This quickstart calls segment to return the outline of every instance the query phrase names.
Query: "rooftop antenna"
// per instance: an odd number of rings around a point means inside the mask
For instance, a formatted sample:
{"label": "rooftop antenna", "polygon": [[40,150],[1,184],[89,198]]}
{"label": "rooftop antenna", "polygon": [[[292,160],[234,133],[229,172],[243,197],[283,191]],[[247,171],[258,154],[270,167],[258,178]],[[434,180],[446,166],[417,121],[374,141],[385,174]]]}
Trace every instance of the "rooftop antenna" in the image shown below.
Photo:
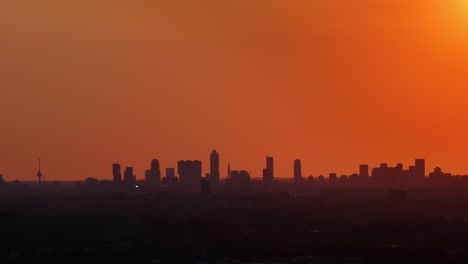
{"label": "rooftop antenna", "polygon": [[41,161],[39,158],[38,161],[39,169],[37,175],[39,183],[40,185],[41,183],[41,179],[42,175],[41,170]]}

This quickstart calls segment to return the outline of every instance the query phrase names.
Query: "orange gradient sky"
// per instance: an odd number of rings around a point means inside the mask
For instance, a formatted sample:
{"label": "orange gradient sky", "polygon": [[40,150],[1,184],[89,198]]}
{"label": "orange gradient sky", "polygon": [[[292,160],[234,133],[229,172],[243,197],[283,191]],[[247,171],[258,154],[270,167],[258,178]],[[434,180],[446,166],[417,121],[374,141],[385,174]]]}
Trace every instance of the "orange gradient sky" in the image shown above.
{"label": "orange gradient sky", "polygon": [[416,158],[427,158],[428,171],[439,165],[446,171],[468,174],[468,1],[462,0],[254,0],[233,1],[73,0],[67,1],[21,0],[16,1],[0,0],[0,118],[1,122],[0,153],[0,171],[7,180],[36,180],[37,158],[43,159],[44,180],[99,178],[111,178],[111,164],[117,160],[124,166],[134,166],[137,178],[142,179],[151,159],[158,158],[163,168],[174,167],[179,159],[199,159],[203,161],[204,173],[208,171],[209,154],[214,147],[220,152],[223,177],[229,161],[234,169],[245,169],[260,177],[267,153],[274,156],[276,176],[290,176],[294,158],[302,158],[304,175],[326,175],[330,172],[348,174],[356,171],[360,162],[375,166],[382,162],[410,164]]}

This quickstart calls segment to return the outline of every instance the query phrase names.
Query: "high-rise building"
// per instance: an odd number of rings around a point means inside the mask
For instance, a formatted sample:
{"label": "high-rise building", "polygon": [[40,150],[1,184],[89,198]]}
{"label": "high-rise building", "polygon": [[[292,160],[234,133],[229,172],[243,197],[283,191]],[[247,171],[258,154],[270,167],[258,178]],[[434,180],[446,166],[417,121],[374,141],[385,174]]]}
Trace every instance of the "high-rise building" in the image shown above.
{"label": "high-rise building", "polygon": [[267,156],[266,159],[266,167],[263,171],[263,182],[267,184],[272,183],[274,180],[274,162],[273,157]]}
{"label": "high-rise building", "polygon": [[302,172],[301,161],[302,160],[296,159],[294,162],[294,181],[299,182],[303,180]]}
{"label": "high-rise building", "polygon": [[152,174],[151,170],[146,170],[145,173],[145,180],[146,184],[151,185],[152,181]]}
{"label": "high-rise building", "polygon": [[415,172],[417,177],[420,178],[424,178],[426,174],[425,173],[425,159],[416,159],[415,162]]}
{"label": "high-rise building", "polygon": [[186,161],[178,161],[178,171],[180,182],[181,187],[186,191],[193,192],[200,192],[201,188],[202,170],[202,162],[197,160],[193,161],[188,160]]}
{"label": "high-rise building", "polygon": [[125,171],[124,172],[124,181],[125,185],[131,186],[135,186],[136,182],[136,178],[133,173],[133,167],[126,167]]}
{"label": "high-rise building", "polygon": [[359,176],[362,177],[369,177],[369,166],[366,164],[362,164],[361,166],[360,164],[359,171]]}
{"label": "high-rise building", "polygon": [[214,183],[218,182],[220,179],[220,174],[219,157],[219,153],[215,150],[213,150],[210,156],[210,180]]}
{"label": "high-rise building", "polygon": [[120,183],[122,180],[121,169],[121,165],[119,163],[115,163],[114,165],[113,163],[113,181],[116,183]]}
{"label": "high-rise building", "polygon": [[151,185],[156,188],[158,188],[160,187],[161,177],[160,165],[158,160],[157,159],[153,159],[151,162]]}

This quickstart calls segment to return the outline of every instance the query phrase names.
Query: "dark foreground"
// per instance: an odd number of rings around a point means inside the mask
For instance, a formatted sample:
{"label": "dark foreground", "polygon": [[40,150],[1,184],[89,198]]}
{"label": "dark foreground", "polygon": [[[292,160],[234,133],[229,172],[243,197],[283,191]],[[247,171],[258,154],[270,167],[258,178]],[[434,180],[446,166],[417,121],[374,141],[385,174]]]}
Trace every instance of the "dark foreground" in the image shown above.
{"label": "dark foreground", "polygon": [[240,196],[232,197],[193,195],[189,196],[164,193],[102,193],[80,192],[68,193],[46,192],[7,194],[0,195],[0,263],[225,263],[442,263],[468,263],[468,199],[464,192],[411,191],[405,195],[397,192],[356,190],[351,191],[336,190],[319,192],[306,196],[294,196],[286,194],[262,194],[245,197]]}

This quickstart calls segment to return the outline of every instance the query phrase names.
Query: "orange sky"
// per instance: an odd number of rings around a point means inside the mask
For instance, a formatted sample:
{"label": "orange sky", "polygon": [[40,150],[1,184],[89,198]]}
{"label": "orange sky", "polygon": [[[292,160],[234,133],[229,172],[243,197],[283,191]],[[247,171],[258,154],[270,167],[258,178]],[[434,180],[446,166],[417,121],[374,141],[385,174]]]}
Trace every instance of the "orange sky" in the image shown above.
{"label": "orange sky", "polygon": [[259,177],[267,154],[275,156],[276,175],[291,176],[293,160],[301,157],[305,176],[333,173],[348,174],[356,171],[360,162],[376,166],[381,162],[409,164],[415,158],[426,157],[429,170],[437,165],[455,173],[468,173],[468,10],[468,0],[302,0],[184,1],[122,0],[112,1],[78,0],[62,1],[28,0],[16,1],[0,0],[0,116],[1,124],[0,153],[0,171],[6,179],[35,180],[37,158],[42,157],[44,180],[98,178],[111,178],[111,163],[118,161],[125,166],[134,166],[138,178],[142,178],[152,158],[158,158],[163,168],[174,167],[179,159],[202,159],[207,173],[209,152],[215,147],[220,153],[223,177],[230,161],[233,169],[246,169]]}

